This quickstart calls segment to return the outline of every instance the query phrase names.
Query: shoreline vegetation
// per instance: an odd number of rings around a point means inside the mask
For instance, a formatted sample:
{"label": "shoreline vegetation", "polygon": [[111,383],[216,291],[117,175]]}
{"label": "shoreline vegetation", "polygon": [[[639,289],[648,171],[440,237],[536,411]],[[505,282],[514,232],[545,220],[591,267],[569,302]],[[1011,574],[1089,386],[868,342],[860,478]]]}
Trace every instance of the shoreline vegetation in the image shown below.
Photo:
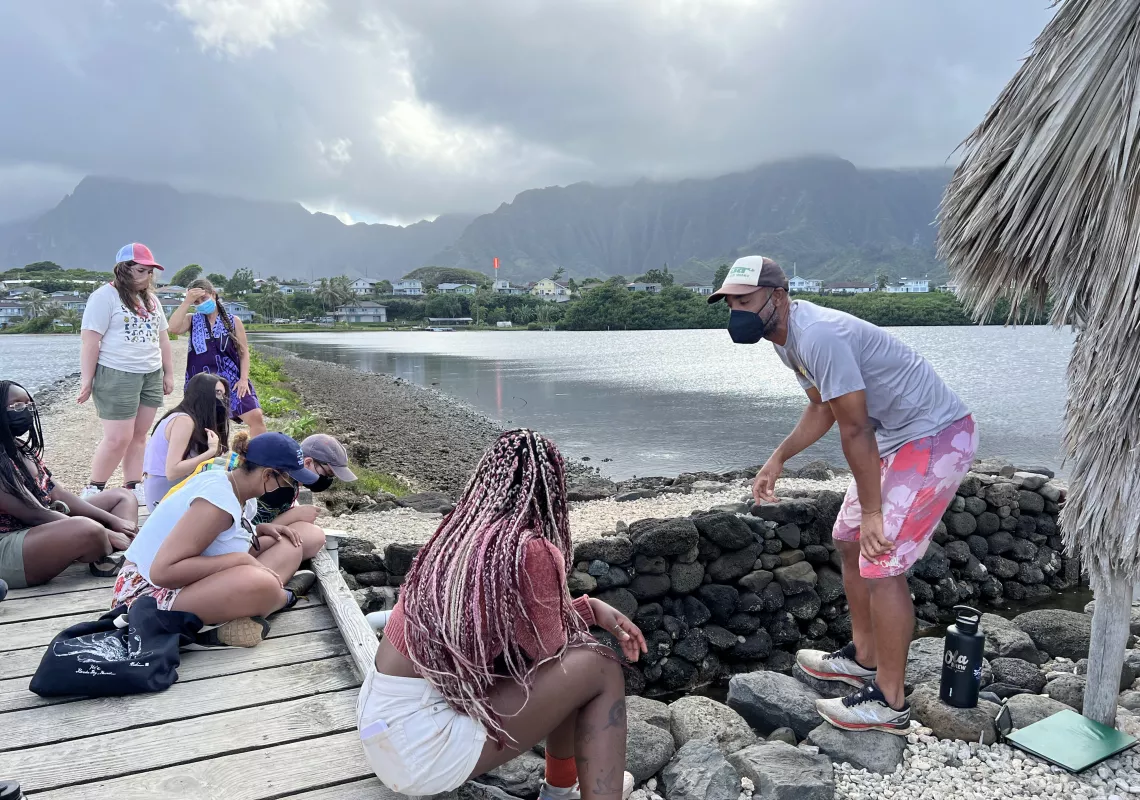
{"label": "shoreline vegetation", "polygon": [[[629,284],[624,276],[559,283],[560,274],[542,283],[558,287],[560,301],[511,286],[512,295],[495,292],[490,277],[477,272],[446,268],[420,268],[409,275],[421,280],[424,296],[395,296],[390,281],[372,281],[372,294],[361,295],[346,276],[323,279],[314,284],[256,280],[249,270],[237,270],[230,279],[214,273],[209,276],[228,301],[242,300],[257,317],[246,325],[249,332],[420,330],[432,320],[470,319],[472,323],[447,326],[483,330],[568,330],[573,331],[715,329],[727,326],[728,310],[723,304],[708,305],[706,297],[689,286],[674,285],[668,271],[653,270],[643,277],[665,282]],[[0,290],[5,279],[20,280],[25,292],[16,300],[30,318],[0,330],[11,334],[74,333],[82,316],[75,303],[97,278],[109,279],[109,274],[68,270],[46,262],[0,274]],[[795,298],[844,311],[879,326],[963,326],[979,324],[971,319],[956,296],[948,292],[901,293],[874,291],[860,294],[792,293]],[[387,323],[351,323],[333,320],[335,311],[364,301],[384,306]],[[1050,308],[1039,314],[1024,307],[1016,319],[1009,319],[1010,300],[1003,298],[981,324],[1047,324]],[[191,264],[172,275],[171,282],[179,287],[201,275],[202,269]],[[658,287],[659,291],[631,291],[635,285]],[[79,294],[51,296],[52,291]]]}

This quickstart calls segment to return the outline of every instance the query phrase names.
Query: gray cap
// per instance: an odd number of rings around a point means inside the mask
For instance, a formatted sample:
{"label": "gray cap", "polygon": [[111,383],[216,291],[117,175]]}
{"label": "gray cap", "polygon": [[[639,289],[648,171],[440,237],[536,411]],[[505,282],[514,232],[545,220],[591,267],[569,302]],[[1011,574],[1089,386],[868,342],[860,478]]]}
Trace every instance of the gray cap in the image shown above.
{"label": "gray cap", "polygon": [[707,299],[709,304],[715,303],[730,295],[740,296],[752,293],[763,287],[777,288],[788,291],[788,282],[785,273],[773,259],[760,256],[748,256],[737,259],[729,270],[721,287]]}
{"label": "gray cap", "polygon": [[304,456],[331,466],[336,477],[341,480],[348,482],[354,481],[358,478],[348,467],[348,454],[344,446],[335,438],[326,434],[315,434],[303,440],[301,446]]}

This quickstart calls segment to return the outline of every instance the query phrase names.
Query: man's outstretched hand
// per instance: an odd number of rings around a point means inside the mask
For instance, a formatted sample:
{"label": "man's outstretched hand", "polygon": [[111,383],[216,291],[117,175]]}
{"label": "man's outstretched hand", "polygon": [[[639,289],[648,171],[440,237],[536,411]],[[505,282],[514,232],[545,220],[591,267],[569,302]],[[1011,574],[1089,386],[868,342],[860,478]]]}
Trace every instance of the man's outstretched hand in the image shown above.
{"label": "man's outstretched hand", "polygon": [[778,501],[775,491],[776,483],[782,472],[783,463],[773,459],[769,459],[757,474],[752,487],[753,497],[757,503],[769,503]]}

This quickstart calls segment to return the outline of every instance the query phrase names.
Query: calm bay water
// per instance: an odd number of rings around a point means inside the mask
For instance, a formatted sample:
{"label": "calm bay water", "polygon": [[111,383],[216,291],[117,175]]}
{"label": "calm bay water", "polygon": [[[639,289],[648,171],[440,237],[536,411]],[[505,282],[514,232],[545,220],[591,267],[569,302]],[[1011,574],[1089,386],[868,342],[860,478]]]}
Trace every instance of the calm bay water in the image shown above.
{"label": "calm bay water", "polygon": [[[721,471],[761,463],[796,423],[806,400],[791,372],[781,364],[769,344],[733,345],[724,331],[580,332],[417,332],[258,334],[253,340],[369,372],[388,373],[448,393],[507,426],[527,426],[546,432],[572,457],[588,457],[609,476],[668,475],[697,470]],[[923,327],[891,329],[896,335],[924,355],[970,407],[979,423],[982,456],[1007,456],[1016,463],[1058,467],[1066,367],[1073,335],[1042,327]],[[839,464],[844,459],[834,430],[797,461],[818,457]],[[7,353],[0,350],[0,368],[7,369]]]}
{"label": "calm bay water", "polygon": [[80,337],[76,335],[2,335],[0,339],[0,378],[18,382],[33,392],[47,387],[57,380],[80,370]]}

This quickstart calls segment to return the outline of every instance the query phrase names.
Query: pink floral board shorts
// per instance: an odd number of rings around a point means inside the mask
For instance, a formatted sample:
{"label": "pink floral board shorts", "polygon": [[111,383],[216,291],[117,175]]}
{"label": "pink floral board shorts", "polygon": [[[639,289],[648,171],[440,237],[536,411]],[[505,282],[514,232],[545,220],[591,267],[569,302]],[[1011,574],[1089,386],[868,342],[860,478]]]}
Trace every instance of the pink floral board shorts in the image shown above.
{"label": "pink floral board shorts", "polygon": [[[896,544],[894,550],[872,561],[860,557],[860,575],[869,579],[892,577],[904,574],[926,553],[933,532],[971,466],[977,449],[978,439],[973,418],[968,414],[936,434],[910,442],[881,460],[882,504],[884,536]],[[854,480],[848,489],[833,529],[833,539],[841,541],[859,541],[862,512]]]}
{"label": "pink floral board shorts", "polygon": [[137,566],[129,561],[124,561],[116,580],[111,606],[112,609],[122,605],[130,606],[140,597],[147,596],[154,597],[158,610],[171,610],[174,603],[181,589],[169,589],[155,586],[147,581],[139,572]]}

